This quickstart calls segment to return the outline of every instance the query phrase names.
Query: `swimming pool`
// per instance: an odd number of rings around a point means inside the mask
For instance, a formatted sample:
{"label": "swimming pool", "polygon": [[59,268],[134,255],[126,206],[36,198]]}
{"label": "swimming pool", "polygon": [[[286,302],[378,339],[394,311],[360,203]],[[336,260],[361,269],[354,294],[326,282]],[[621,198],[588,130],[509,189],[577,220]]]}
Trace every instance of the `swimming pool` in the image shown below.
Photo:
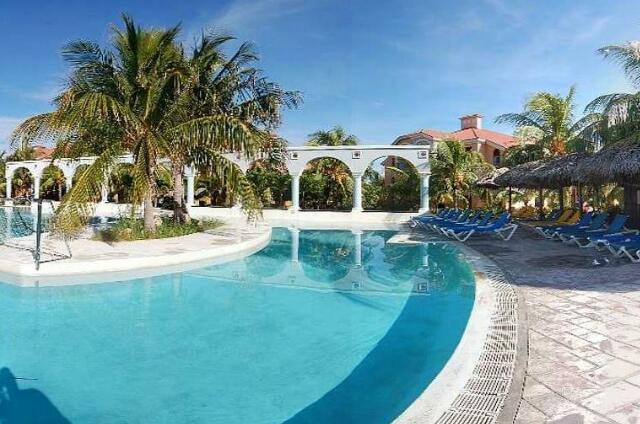
{"label": "swimming pool", "polygon": [[[474,302],[474,275],[455,247],[445,243],[415,244],[390,243],[393,231],[305,231],[276,228],[266,249],[241,260],[191,271],[138,280],[78,286],[27,288],[0,285],[1,336],[0,343],[0,366],[8,368],[15,376],[34,380],[18,380],[20,391],[12,399],[28,399],[20,404],[5,401],[4,411],[29,405],[30,410],[53,417],[58,414],[73,423],[282,423],[384,423],[392,421],[419,396],[447,362],[462,336]],[[27,396],[27,389],[36,389],[42,396]]]}

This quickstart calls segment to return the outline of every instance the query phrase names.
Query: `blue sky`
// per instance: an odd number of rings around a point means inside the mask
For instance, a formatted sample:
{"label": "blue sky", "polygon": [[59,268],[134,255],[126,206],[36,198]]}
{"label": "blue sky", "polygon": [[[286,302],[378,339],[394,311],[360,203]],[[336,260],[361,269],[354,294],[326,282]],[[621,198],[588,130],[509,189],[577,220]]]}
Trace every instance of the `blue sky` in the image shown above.
{"label": "blue sky", "polygon": [[604,45],[640,39],[640,4],[637,0],[603,1],[599,0],[567,1],[486,0],[440,1],[335,0],[117,1],[90,2],[75,0],[63,2],[33,1],[4,2],[0,16],[0,58],[0,144],[4,143],[9,132],[22,118],[51,109],[50,100],[62,84],[66,69],[59,52],[66,41],[82,38],[107,43],[110,24],[119,24],[121,11],[129,13],[142,25],[167,26],[182,21],[184,41],[190,41],[204,28],[218,28],[255,43],[261,57],[261,67],[268,76],[286,88],[303,92],[305,103],[297,110],[287,112],[280,133],[294,145],[303,143],[308,133],[340,124],[367,144],[388,144],[398,135],[421,128],[458,129],[458,116],[475,112],[485,114],[485,127],[511,132],[513,128],[497,126],[491,122],[499,113],[519,111],[528,95],[539,90],[566,93],[571,83],[577,86],[578,115],[589,100],[600,94],[631,90],[619,69],[596,54],[595,50]]}

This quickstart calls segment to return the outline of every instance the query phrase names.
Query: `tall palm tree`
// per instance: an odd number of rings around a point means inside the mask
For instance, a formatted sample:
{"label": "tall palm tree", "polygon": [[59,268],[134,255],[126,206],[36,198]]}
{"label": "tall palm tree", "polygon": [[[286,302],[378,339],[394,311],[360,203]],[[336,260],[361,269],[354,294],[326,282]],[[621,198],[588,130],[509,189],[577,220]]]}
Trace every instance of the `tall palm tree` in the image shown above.
{"label": "tall palm tree", "polygon": [[467,151],[462,143],[457,140],[444,140],[438,143],[436,154],[433,158],[432,164],[434,179],[434,187],[443,193],[451,192],[454,207],[458,207],[459,195],[469,189],[473,183],[482,175],[486,174],[487,170],[491,165],[485,162],[481,155],[477,152]]}
{"label": "tall palm tree", "polygon": [[549,155],[555,156],[564,154],[567,149],[567,144],[575,135],[577,131],[573,113],[574,106],[575,87],[571,86],[566,96],[544,92],[539,92],[534,95],[526,102],[523,112],[502,114],[496,118],[496,123],[514,124],[517,128],[532,127],[539,129],[543,135],[539,142]]}
{"label": "tall palm tree", "polygon": [[[275,150],[281,147],[275,140],[282,144],[282,140],[271,136],[271,132],[281,123],[281,112],[283,107],[296,108],[301,100],[299,93],[282,89],[279,85],[268,80],[254,65],[259,60],[250,43],[242,43],[233,55],[227,56],[223,50],[227,43],[234,40],[232,36],[212,34],[202,35],[189,55],[183,54],[182,60],[185,71],[181,76],[178,91],[178,100],[172,114],[176,119],[187,122],[199,119],[221,117],[223,123],[227,123],[223,118],[233,118],[236,124],[259,129],[265,136],[249,139],[244,146],[237,146],[232,139],[217,139],[216,149],[221,152],[244,150],[253,155],[258,151]],[[171,155],[174,186],[174,217],[178,220],[182,220],[186,211],[184,203],[184,190],[182,182],[182,170],[185,164],[203,162],[202,152],[187,140],[177,140]],[[234,179],[226,178],[232,192],[238,191]],[[206,159],[204,165],[211,165]],[[209,173],[219,171],[208,169]],[[242,183],[247,184],[243,178]]]}
{"label": "tall palm tree", "polygon": [[163,158],[171,158],[177,145],[189,153],[195,163],[227,174],[230,180],[244,182],[240,194],[250,200],[245,203],[253,206],[255,195],[236,165],[221,155],[226,150],[236,151],[248,156],[255,153],[265,135],[259,128],[231,114],[201,115],[195,118],[179,113],[184,107],[184,99],[179,88],[189,70],[185,68],[181,47],[176,40],[180,30],[179,26],[166,29],[144,29],[136,25],[130,17],[123,15],[124,29],[112,27],[112,44],[107,50],[92,42],[82,41],[71,42],[63,49],[63,56],[72,68],[64,90],[55,100],[55,111],[29,118],[18,127],[11,138],[15,144],[40,138],[57,139],[55,157],[77,155],[86,148],[91,135],[98,133],[103,137],[102,150],[93,164],[86,169],[65,198],[57,211],[59,223],[71,228],[80,228],[91,209],[90,202],[100,191],[121,154],[129,153],[133,155],[133,185],[131,193],[132,203],[137,204],[142,200],[144,207],[144,228],[152,233],[156,226],[153,210],[159,161]]}

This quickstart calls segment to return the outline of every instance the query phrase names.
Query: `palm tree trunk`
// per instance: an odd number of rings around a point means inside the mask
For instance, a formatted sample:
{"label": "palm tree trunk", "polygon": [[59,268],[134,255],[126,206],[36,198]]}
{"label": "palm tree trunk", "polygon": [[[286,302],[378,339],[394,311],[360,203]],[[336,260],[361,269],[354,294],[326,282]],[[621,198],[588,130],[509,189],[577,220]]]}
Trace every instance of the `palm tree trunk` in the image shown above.
{"label": "palm tree trunk", "polygon": [[175,223],[184,223],[189,219],[188,215],[188,211],[185,204],[184,199],[183,165],[178,161],[173,161],[172,164],[173,194],[173,209],[174,213],[173,218]]}
{"label": "palm tree trunk", "polygon": [[153,200],[154,198],[152,190],[148,190],[146,194],[145,192],[143,203],[144,211],[143,210],[144,225],[145,231],[150,232],[155,232],[156,230],[155,216],[154,211]]}

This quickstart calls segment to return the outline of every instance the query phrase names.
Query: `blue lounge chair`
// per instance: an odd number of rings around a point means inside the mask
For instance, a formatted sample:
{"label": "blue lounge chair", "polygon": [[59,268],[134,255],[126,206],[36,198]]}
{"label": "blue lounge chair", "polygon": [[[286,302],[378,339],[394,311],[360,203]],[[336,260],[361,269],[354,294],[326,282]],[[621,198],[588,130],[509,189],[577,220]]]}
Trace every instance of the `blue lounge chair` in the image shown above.
{"label": "blue lounge chair", "polygon": [[603,213],[593,216],[589,225],[585,226],[574,226],[561,228],[555,231],[553,235],[554,237],[559,239],[564,242],[570,241],[572,235],[582,235],[589,231],[605,229],[607,218],[608,220],[609,214]]}
{"label": "blue lounge chair", "polygon": [[625,239],[613,241],[608,244],[607,247],[612,254],[617,257],[621,257],[626,256],[630,260],[635,263],[640,263],[640,235],[631,235]]}
{"label": "blue lounge chair", "polygon": [[593,217],[593,213],[584,213],[580,218],[578,222],[574,224],[566,224],[547,228],[543,227],[536,227],[536,231],[537,231],[546,238],[553,239],[557,237],[556,232],[563,229],[586,227],[588,227],[591,222]]}
{"label": "blue lounge chair", "polygon": [[571,243],[575,243],[582,248],[593,247],[594,243],[588,238],[595,236],[610,236],[619,234],[624,230],[624,226],[629,216],[622,214],[617,214],[606,229],[588,230],[581,234],[577,234],[571,235],[570,239],[566,242]]}
{"label": "blue lounge chair", "polygon": [[423,222],[431,220],[437,218],[442,218],[446,216],[454,209],[444,208],[436,214],[426,213],[422,214],[412,217],[409,223],[412,228],[418,226],[418,221]]}
{"label": "blue lounge chair", "polygon": [[445,219],[432,221],[426,225],[435,232],[439,232],[439,226],[442,225],[456,223],[463,223],[468,221],[472,215],[473,211],[469,209],[467,209],[457,216],[451,219]]}
{"label": "blue lounge chair", "polygon": [[[503,212],[494,222],[486,225],[467,226],[457,230],[451,230],[447,233],[460,242],[464,242],[470,238],[474,234],[483,234],[492,233],[497,235],[505,241],[509,241],[517,229],[518,225],[510,222],[511,216],[509,212]],[[503,233],[507,233],[506,237]]]}
{"label": "blue lounge chair", "polygon": [[468,227],[468,226],[483,225],[487,225],[493,216],[493,212],[489,211],[484,212],[478,211],[467,221],[462,223],[458,222],[450,223],[444,223],[439,226],[439,230],[447,237],[449,231]]}
{"label": "blue lounge chair", "polygon": [[438,222],[434,222],[432,226],[442,227],[461,223],[465,223],[469,222],[477,216],[481,211],[467,210],[456,219],[450,220],[442,220]]}
{"label": "blue lounge chair", "polygon": [[610,243],[614,243],[618,241],[622,241],[629,238],[632,238],[637,235],[640,234],[640,230],[627,230],[629,231],[622,232],[615,234],[608,234],[593,236],[589,236],[589,241],[593,242],[593,246],[598,250],[605,250]]}
{"label": "blue lounge chair", "polygon": [[415,217],[412,221],[414,223],[414,227],[418,226],[426,229],[431,222],[439,221],[452,218],[459,216],[463,211],[455,209],[451,209],[445,213],[441,216],[432,215]]}

